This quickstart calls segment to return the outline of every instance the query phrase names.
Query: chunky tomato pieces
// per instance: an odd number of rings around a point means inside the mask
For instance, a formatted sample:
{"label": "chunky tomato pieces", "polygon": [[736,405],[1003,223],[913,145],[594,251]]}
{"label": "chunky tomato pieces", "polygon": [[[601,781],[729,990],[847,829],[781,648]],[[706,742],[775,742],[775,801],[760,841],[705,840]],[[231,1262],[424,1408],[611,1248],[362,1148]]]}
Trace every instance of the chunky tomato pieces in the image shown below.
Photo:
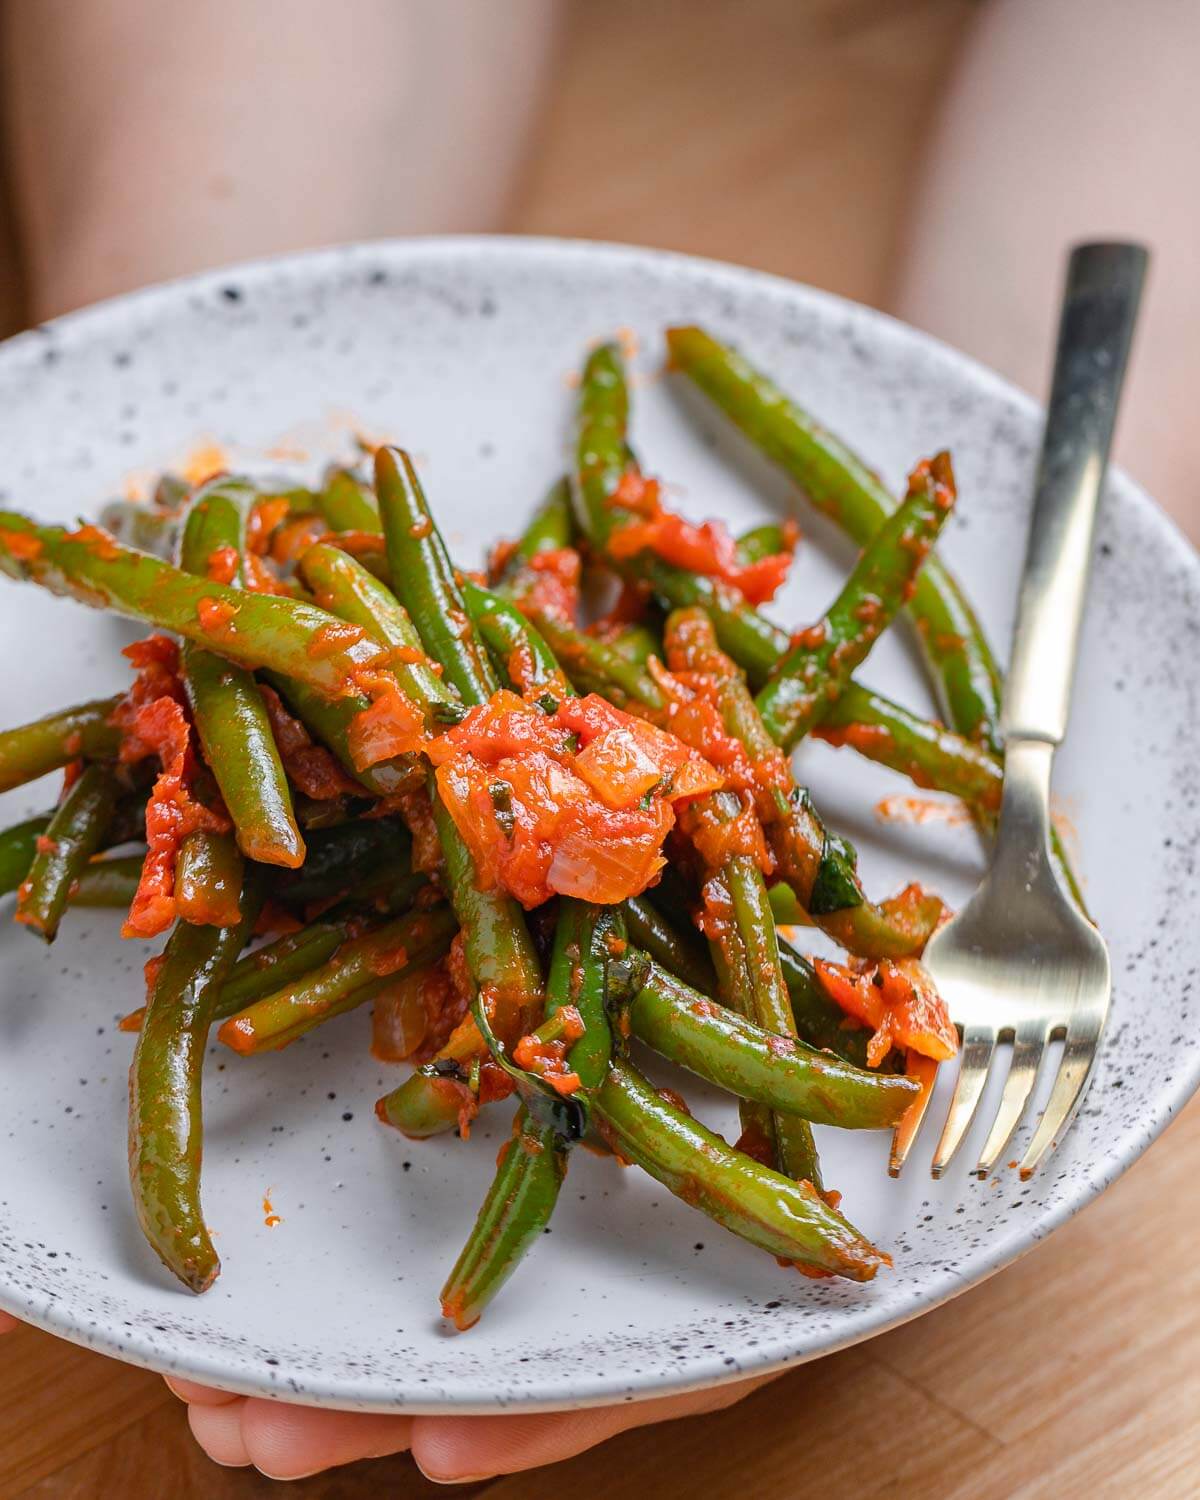
{"label": "chunky tomato pieces", "polygon": [[609,550],[614,559],[629,558],[643,551],[652,551],[668,563],[724,582],[737,589],[750,604],[759,605],[772,599],[786,578],[793,557],[790,549],[746,563],[739,562],[735,540],[721,521],[708,521],[698,526],[662,506],[659,483],[631,469],[624,474],[612,498],[612,506],[633,512],[635,517],[616,528],[609,539]]}
{"label": "chunky tomato pieces", "polygon": [[175,920],[175,870],[179,849],[188,834],[198,829],[224,833],[232,826],[224,811],[208,808],[192,794],[197,762],[180,674],[178,648],[169,638],[156,634],[126,647],[123,653],[137,669],[137,678],[113,715],[113,721],[123,733],[119,759],[128,765],[155,756],[161,764],[145,813],[147,851],[137,889],[122,931],[124,936],[151,937],[165,930]]}
{"label": "chunky tomato pieces", "polygon": [[581,559],[578,551],[570,547],[537,552],[527,559],[514,583],[514,598],[522,610],[534,617],[544,614],[574,621],[579,606],[581,573]]}
{"label": "chunky tomato pieces", "polygon": [[940,1063],[955,1055],[959,1041],[945,1004],[929,975],[916,959],[845,965],[815,958],[814,966],[826,992],[846,1013],[874,1030],[866,1051],[869,1066],[878,1066],[894,1044]]}
{"label": "chunky tomato pieces", "polygon": [[558,894],[610,905],[645,890],[663,866],[662,844],[675,821],[674,802],[720,788],[722,776],[703,758],[672,735],[620,711],[596,695],[566,700],[550,715],[511,692],[502,691],[487,704],[471,709],[462,723],[425,747],[435,765],[438,791],[474,857],[483,888],[504,887],[529,909]]}

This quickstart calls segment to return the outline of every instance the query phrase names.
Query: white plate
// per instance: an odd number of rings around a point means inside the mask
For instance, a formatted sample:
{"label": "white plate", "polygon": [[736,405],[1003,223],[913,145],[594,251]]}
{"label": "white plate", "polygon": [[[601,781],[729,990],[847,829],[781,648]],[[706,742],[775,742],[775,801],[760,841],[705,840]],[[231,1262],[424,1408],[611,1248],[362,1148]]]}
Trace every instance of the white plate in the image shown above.
{"label": "white plate", "polygon": [[[372,1102],[397,1077],[367,1056],[365,1013],[347,1015],[283,1054],[246,1062],[213,1047],[206,1084],[205,1206],[225,1266],[217,1286],[197,1300],[173,1284],[143,1244],[129,1205],[124,1162],[125,1075],[132,1043],[113,1023],[140,999],[143,946],[118,942],[114,913],[73,913],[51,952],[5,921],[0,939],[0,1303],[24,1319],[127,1360],[246,1391],[347,1408],[424,1411],[555,1408],[663,1394],[818,1356],[923,1312],[1013,1260],[1105,1187],[1144,1150],[1197,1085],[1195,850],[1200,843],[1197,747],[1200,692],[1200,572],[1194,552],[1128,479],[1110,479],[1069,742],[1058,765],[1057,793],[1077,832],[1088,897],[1112,948],[1115,1004],[1093,1091],[1067,1143],[1028,1185],[1007,1169],[981,1184],[960,1169],[936,1186],[928,1175],[932,1128],[898,1184],[886,1178],[884,1136],[819,1131],[827,1171],[852,1218],[896,1257],[871,1286],[803,1281],[680,1204],[645,1177],[579,1151],[550,1232],[475,1331],[449,1334],[437,1315],[437,1291],[486,1188],[509,1110],[480,1119],[469,1142],[409,1143],[374,1120]],[[562,463],[574,372],[588,343],[624,326],[637,336],[635,442],[647,466],[670,480],[693,515],[722,514],[736,530],[793,502],[787,488],[732,443],[725,424],[660,375],[662,327],[696,320],[733,339],[899,486],[911,461],[945,443],[954,449],[963,499],[944,546],[996,642],[1007,645],[1038,429],[1035,406],[974,363],[878,314],[768,276],[655,252],[556,242],[456,239],[365,245],[209,275],[116,300],[0,347],[3,502],[57,519],[92,513],[130,478],[215,441],[242,467],[315,473],[328,455],[349,452],[352,426],[401,441],[419,454],[433,504],[460,559],[474,564],[491,538],[517,530]],[[0,579],[0,723],[13,723],[123,683],[121,624]],[[803,749],[800,768],[832,821],[858,841],[868,886],[882,895],[916,873],[959,902],[982,869],[974,834],[962,826],[880,824],[873,806],[905,785],[851,755],[814,744]],[[847,569],[850,553],[799,509],[808,537],[778,612],[789,623],[815,619]],[[881,642],[864,676],[917,707],[929,704],[902,629]],[[49,783],[0,798],[4,824],[53,800]],[[726,1103],[685,1082],[696,1111],[719,1127],[733,1123]],[[282,1223],[266,1228],[261,1200],[268,1191]]]}

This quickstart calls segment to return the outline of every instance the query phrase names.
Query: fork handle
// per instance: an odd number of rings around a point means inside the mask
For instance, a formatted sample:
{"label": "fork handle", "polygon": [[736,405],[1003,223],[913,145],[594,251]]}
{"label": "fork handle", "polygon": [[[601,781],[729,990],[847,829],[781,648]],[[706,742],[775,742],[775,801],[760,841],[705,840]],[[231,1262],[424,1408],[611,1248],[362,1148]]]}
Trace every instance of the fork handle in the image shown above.
{"label": "fork handle", "polygon": [[1038,468],[1033,509],[1001,724],[1004,739],[1038,739],[1057,746],[1065,735],[1079,631],[1090,568],[1095,517],[1108,457],[1114,422],[1148,258],[1146,248],[1132,243],[1092,243],[1075,246],[1069,258],[1050,399]]}

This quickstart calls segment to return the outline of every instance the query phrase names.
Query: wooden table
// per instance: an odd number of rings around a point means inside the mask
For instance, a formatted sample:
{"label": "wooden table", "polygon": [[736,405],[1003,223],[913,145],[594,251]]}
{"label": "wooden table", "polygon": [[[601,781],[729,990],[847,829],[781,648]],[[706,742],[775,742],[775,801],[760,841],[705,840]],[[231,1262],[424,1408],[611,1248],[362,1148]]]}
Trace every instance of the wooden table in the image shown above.
{"label": "wooden table", "polygon": [[[1200,1493],[1200,1270],[1195,1262],[1200,1106],[1193,1105],[1124,1181],[1037,1251],[993,1281],[909,1326],[782,1378],[729,1412],[628,1435],[556,1469],[460,1489],[493,1500],[544,1500],[579,1492],[594,1500],[643,1495],[665,1500],[901,1496],[1006,1500],[1010,1497],[1190,1497]],[[743,261],[879,304],[888,295],[888,264],[935,83],[973,9],[967,0],[580,0],[572,15],[558,83],[513,222],[517,230],[638,241]],[[273,1489],[259,1474],[216,1469],[191,1444],[181,1409],[157,1378],[23,1329],[0,1345],[0,1500],[159,1500],[241,1500]],[[298,1483],[287,1492],[301,1500],[442,1494],[400,1456]]]}

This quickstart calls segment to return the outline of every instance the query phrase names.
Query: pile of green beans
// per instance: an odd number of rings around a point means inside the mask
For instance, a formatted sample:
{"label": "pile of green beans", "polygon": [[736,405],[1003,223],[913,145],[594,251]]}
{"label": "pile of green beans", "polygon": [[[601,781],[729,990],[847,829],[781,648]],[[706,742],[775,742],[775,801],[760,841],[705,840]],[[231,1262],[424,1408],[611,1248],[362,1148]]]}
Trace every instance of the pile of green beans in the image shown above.
{"label": "pile of green beans", "polygon": [[[730,570],[688,571],[648,545],[632,555],[613,540],[639,518],[646,487],[631,446],[629,382],[616,344],[592,348],[583,368],[565,465],[518,540],[497,552],[488,581],[455,567],[408,452],[378,448],[370,474],[333,466],[316,488],[222,475],[195,490],[167,475],[151,505],[110,504],[97,527],[70,530],[0,510],[0,572],[145,623],[178,639],[178,662],[129,692],[92,700],[0,733],[0,792],[66,769],[58,804],[0,833],[0,896],[15,892],[15,920],[48,943],[78,907],[128,907],[149,871],[174,871],[174,926],[123,1029],[135,1034],[128,1140],[133,1208],[150,1247],[185,1287],[203,1292],[220,1271],[201,1205],[201,1074],[211,1035],[239,1055],[278,1051],[372,1001],[426,1010],[412,1071],[376,1104],[378,1118],[415,1139],[468,1127],[488,1101],[515,1095],[511,1140],[440,1296],[444,1317],[470,1328],[541,1239],[580,1141],[632,1164],[745,1241],[809,1272],[866,1281],[890,1261],[852,1225],[823,1181],[814,1128],[897,1128],[921,1098],[900,1053],[867,1067],[868,1028],[848,1020],[783,928],[815,926],[864,965],[917,957],[942,912],[936,896],[869,900],[850,843],[829,827],[790,771],[790,753],[807,735],[854,748],[920,786],[961,797],[985,828],[994,819],[1003,779],[996,729],[1000,684],[993,658],[961,589],[932,552],[956,499],[948,454],[918,464],[898,505],[866,466],[737,354],[697,327],[668,331],[669,360],[842,527],[861,552],[837,597],[793,635],[744,599]],[[593,694],[664,732],[703,678],[729,764],[755,772],[679,804],[670,865],[643,890],[612,906],[563,895],[531,913],[481,865],[438,790],[431,742],[506,690],[548,715],[577,694]],[[919,717],[856,678],[878,637],[901,615],[914,622],[948,726]],[[646,602],[640,619],[593,629],[539,581],[574,550]],[[730,1146],[645,1076],[651,1054],[725,1092],[740,1108],[742,1139]],[[794,526],[770,521],[727,544],[739,570],[788,550]],[[160,743],[143,711],[152,680],[176,739]]]}

